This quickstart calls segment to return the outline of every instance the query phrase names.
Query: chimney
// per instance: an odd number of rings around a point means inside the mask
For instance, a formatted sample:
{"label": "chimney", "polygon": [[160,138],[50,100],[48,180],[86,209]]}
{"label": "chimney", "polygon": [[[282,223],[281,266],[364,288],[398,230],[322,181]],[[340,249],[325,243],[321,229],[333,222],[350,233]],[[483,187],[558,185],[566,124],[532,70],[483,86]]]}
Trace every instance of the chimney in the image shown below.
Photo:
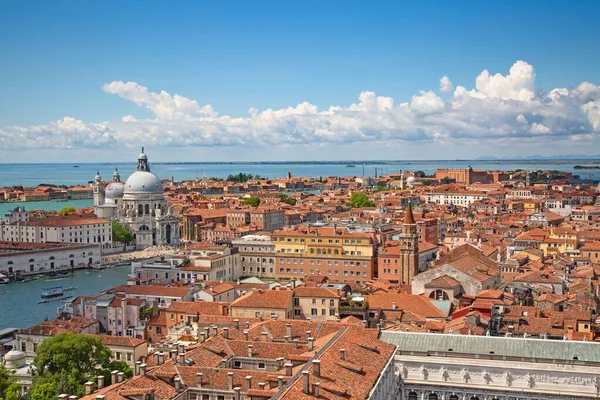
{"label": "chimney", "polygon": [[229,329],[228,327],[224,327],[223,330],[223,335],[225,339],[229,339]]}
{"label": "chimney", "polygon": [[232,372],[228,372],[227,375],[228,388],[229,390],[233,390],[233,379],[234,373]]}
{"label": "chimney", "polygon": [[251,389],[252,387],[252,376],[246,376],[247,388],[247,389]]}
{"label": "chimney", "polygon": [[182,388],[181,382],[181,378],[180,377],[176,377],[174,378],[175,388],[177,392],[181,392]]}
{"label": "chimney", "polygon": [[293,365],[294,364],[289,363],[285,364],[286,374],[286,376],[292,376],[292,373]]}
{"label": "chimney", "polygon": [[183,344],[179,344],[178,347],[178,353],[184,353],[185,351],[185,345]]}
{"label": "chimney", "polygon": [[124,373],[122,372],[118,372],[117,377],[117,381],[120,383],[124,381]]}
{"label": "chimney", "polygon": [[244,330],[243,333],[245,342],[246,341],[250,340],[249,339],[249,334],[247,330]]}
{"label": "chimney", "polygon": [[258,385],[259,390],[265,390],[265,388],[266,384],[263,382],[259,382]]}
{"label": "chimney", "polygon": [[320,387],[320,383],[316,382],[313,382],[312,385],[312,395],[317,398],[319,398]]}
{"label": "chimney", "polygon": [[68,400],[78,400],[78,397],[76,395],[72,395],[68,397]]}
{"label": "chimney", "polygon": [[234,328],[239,330],[240,325],[239,324],[240,320],[239,322],[239,319],[235,319],[234,322]]}
{"label": "chimney", "polygon": [[57,399],[60,400],[66,400],[68,399],[68,395],[66,394],[61,394],[57,396]]}
{"label": "chimney", "polygon": [[292,324],[288,323],[287,325],[286,323],[286,334],[291,340],[292,336]]}
{"label": "chimney", "polygon": [[314,338],[310,337],[308,339],[308,351],[313,351],[314,347]]}
{"label": "chimney", "polygon": [[[155,362],[156,365],[160,365],[161,364],[160,361],[159,352],[156,352],[153,354]],[[137,366],[137,361],[136,363],[136,368]],[[141,362],[140,363],[141,365]],[[139,374],[139,371],[138,372]]]}
{"label": "chimney", "polygon": [[180,353],[179,356],[179,364],[181,365],[185,365],[185,353]]}
{"label": "chimney", "polygon": [[170,358],[174,360],[175,361],[177,354],[177,350],[175,349],[170,349]]}
{"label": "chimney", "polygon": [[201,333],[200,331],[200,343],[204,343],[206,339],[206,334],[203,330]]}
{"label": "chimney", "polygon": [[241,389],[240,387],[236,387],[235,389],[234,387],[234,400],[241,400],[241,392],[240,394]]}
{"label": "chimney", "polygon": [[[85,395],[87,396],[92,394],[94,390],[94,383],[89,381],[85,383]],[[66,395],[65,397],[67,397]],[[60,396],[59,397],[60,399]]]}
{"label": "chimney", "polygon": [[321,362],[320,360],[313,360],[312,364],[313,368],[313,372],[316,378],[321,376],[320,372]]}
{"label": "chimney", "polygon": [[147,365],[147,363],[146,365],[145,363],[140,365],[140,369],[139,371],[141,372],[139,372],[141,376],[142,376],[146,375]]}
{"label": "chimney", "polygon": [[103,375],[99,375],[97,378],[97,385],[99,390],[103,388],[104,388],[104,377]]}
{"label": "chimney", "polygon": [[203,328],[205,329],[206,338],[208,339],[210,336],[210,328],[208,327]]}
{"label": "chimney", "polygon": [[165,356],[164,352],[159,352],[158,355],[158,365],[162,365],[164,362],[164,356]]}
{"label": "chimney", "polygon": [[251,358],[253,357],[253,345],[248,345],[248,357]]}
{"label": "chimney", "polygon": [[345,356],[346,350],[344,349],[340,349],[340,358],[341,360],[345,360]]}
{"label": "chimney", "polygon": [[113,370],[115,371],[111,371],[111,385],[113,385],[117,383],[117,375],[119,371],[117,370]]}
{"label": "chimney", "polygon": [[392,310],[396,310],[396,302],[392,302]]}
{"label": "chimney", "polygon": [[280,375],[277,377],[278,383],[278,387],[281,388],[283,387],[283,383],[284,377]]}
{"label": "chimney", "polygon": [[294,348],[297,349],[298,349],[299,345],[299,343],[298,339],[294,339]]}
{"label": "chimney", "polygon": [[303,380],[303,392],[306,394],[310,394],[309,390],[310,386],[310,375],[309,371],[304,371],[302,372]]}
{"label": "chimney", "polygon": [[284,337],[284,341],[287,342],[291,341],[290,340],[290,336],[286,335]]}
{"label": "chimney", "polygon": [[307,339],[311,337],[311,332],[312,331],[308,330],[307,329],[306,334]]}
{"label": "chimney", "polygon": [[213,336],[217,336],[218,334],[218,327],[215,325],[212,326],[213,332]]}
{"label": "chimney", "polygon": [[105,396],[103,395],[96,395],[95,399],[98,400],[104,400],[105,398]]}
{"label": "chimney", "polygon": [[134,371],[134,376],[140,375],[139,374],[139,366],[141,365],[141,361],[137,361],[135,362]]}
{"label": "chimney", "polygon": [[367,320],[363,320],[362,322],[365,327],[367,327]]}
{"label": "chimney", "polygon": [[203,373],[196,373],[196,382],[198,387],[201,388],[202,386],[202,381]]}
{"label": "chimney", "polygon": [[261,341],[266,342],[268,342],[269,341],[268,334],[267,332],[263,332],[262,331],[261,336],[263,340]]}
{"label": "chimney", "polygon": [[245,328],[248,329],[249,329],[250,325],[249,321],[246,321],[245,324]]}

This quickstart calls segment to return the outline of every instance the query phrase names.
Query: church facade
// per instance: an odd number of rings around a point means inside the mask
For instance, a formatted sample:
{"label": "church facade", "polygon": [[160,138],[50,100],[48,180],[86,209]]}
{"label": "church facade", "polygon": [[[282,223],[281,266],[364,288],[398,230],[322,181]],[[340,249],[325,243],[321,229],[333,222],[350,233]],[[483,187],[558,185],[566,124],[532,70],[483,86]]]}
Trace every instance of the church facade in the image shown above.
{"label": "church facade", "polygon": [[95,177],[93,188],[94,206],[95,214],[99,217],[121,222],[132,231],[137,249],[143,249],[158,245],[178,245],[180,241],[179,224],[179,218],[174,212],[171,206],[165,200],[161,181],[150,169],[148,159],[142,148],[142,152],[138,157],[136,170],[123,184],[117,169],[115,169],[112,182],[105,186],[99,173]]}

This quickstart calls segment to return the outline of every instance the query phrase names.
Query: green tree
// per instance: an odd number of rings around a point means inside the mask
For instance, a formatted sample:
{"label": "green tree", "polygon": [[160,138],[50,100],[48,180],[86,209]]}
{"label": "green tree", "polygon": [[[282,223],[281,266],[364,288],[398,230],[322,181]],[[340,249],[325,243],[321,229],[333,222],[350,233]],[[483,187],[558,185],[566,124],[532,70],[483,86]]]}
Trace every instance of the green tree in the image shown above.
{"label": "green tree", "polygon": [[44,382],[36,385],[34,381],[34,385],[31,389],[29,393],[30,393],[31,400],[54,400],[58,394],[55,385],[49,382]]}
{"label": "green tree", "polygon": [[71,214],[75,212],[76,212],[76,208],[72,206],[68,206],[63,208],[59,211],[59,214],[64,216],[67,215]]}
{"label": "green tree", "polygon": [[348,205],[352,207],[352,208],[373,207],[375,206],[375,203],[370,199],[363,193],[359,192],[353,192],[348,203]]}
{"label": "green tree", "polygon": [[109,363],[108,368],[104,371],[103,375],[105,379],[105,382],[110,382],[111,378],[111,372],[116,370],[124,373],[125,379],[129,379],[134,375],[131,369],[125,361],[116,360]]}
{"label": "green tree", "polygon": [[6,391],[4,398],[4,400],[20,400],[21,396],[20,395],[20,391],[21,385],[17,384],[18,383],[14,383],[10,385]]}
{"label": "green tree", "polygon": [[249,205],[253,207],[258,207],[260,203],[260,198],[256,196],[251,196],[249,197],[244,199],[243,205]]}
{"label": "green tree", "polygon": [[288,204],[292,206],[296,205],[296,199],[293,198],[287,195],[283,194],[282,196],[281,194],[280,201],[287,204]]}
{"label": "green tree", "polygon": [[0,364],[0,398],[4,398],[9,387],[16,382],[16,378],[14,377],[13,372],[9,370],[2,364]]}
{"label": "green tree", "polygon": [[91,377],[97,376],[106,372],[110,362],[111,351],[96,337],[76,334],[68,331],[46,340],[38,347],[33,363],[36,369],[33,388],[34,390],[39,388],[39,397],[34,398],[32,393],[32,400],[45,400],[47,395],[57,392],[81,396],[84,392],[84,383]]}
{"label": "green tree", "polygon": [[443,184],[447,184],[451,183],[451,179],[447,176],[445,176],[440,182]]}
{"label": "green tree", "polygon": [[118,221],[114,221],[112,224],[112,233],[113,241],[122,243],[127,244],[133,242],[133,233],[124,225]]}
{"label": "green tree", "polygon": [[379,183],[375,189],[373,190],[376,192],[388,191],[388,187],[383,184]]}

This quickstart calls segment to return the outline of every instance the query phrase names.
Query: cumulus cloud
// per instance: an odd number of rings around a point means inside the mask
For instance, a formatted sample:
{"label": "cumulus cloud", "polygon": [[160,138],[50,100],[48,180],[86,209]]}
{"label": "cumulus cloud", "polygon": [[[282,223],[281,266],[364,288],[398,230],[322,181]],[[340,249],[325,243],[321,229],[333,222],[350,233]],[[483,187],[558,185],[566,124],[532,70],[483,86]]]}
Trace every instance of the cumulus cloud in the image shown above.
{"label": "cumulus cloud", "polygon": [[425,142],[463,144],[488,142],[495,144],[510,143],[574,141],[594,143],[600,134],[600,86],[589,82],[583,82],[571,88],[556,88],[545,91],[535,88],[535,72],[533,66],[523,61],[517,61],[506,74],[490,74],[486,69],[477,76],[472,90],[462,86],[454,87],[447,77],[440,78],[440,91],[454,91],[450,98],[444,99],[432,91],[421,91],[404,102],[368,91],[361,92],[356,103],[343,106],[337,105],[322,109],[307,102],[281,109],[249,109],[248,114],[240,117],[218,114],[212,106],[177,94],[172,95],[166,91],[154,92],[138,83],[117,81],[106,83],[102,88],[104,92],[118,96],[145,108],[153,115],[148,119],[127,114],[115,122],[89,123],[70,117],[44,125],[30,126],[7,126],[0,129],[0,147],[5,148],[71,148],[150,145],[175,146],[224,146],[241,145],[266,147],[302,145],[319,145],[370,142],[386,144],[392,142]]}
{"label": "cumulus cloud", "polygon": [[454,90],[454,86],[448,76],[442,76],[444,77],[440,78],[440,91],[443,92],[451,92]]}

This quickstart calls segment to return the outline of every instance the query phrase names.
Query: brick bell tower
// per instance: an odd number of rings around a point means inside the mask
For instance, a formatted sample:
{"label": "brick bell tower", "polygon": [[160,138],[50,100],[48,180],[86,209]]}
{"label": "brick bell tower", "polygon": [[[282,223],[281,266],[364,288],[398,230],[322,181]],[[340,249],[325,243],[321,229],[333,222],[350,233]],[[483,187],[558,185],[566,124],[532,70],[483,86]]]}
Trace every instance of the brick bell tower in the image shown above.
{"label": "brick bell tower", "polygon": [[409,203],[402,226],[402,233],[400,236],[400,257],[399,282],[406,284],[411,284],[412,278],[418,274],[419,261],[418,240],[417,228],[415,222],[411,204]]}

